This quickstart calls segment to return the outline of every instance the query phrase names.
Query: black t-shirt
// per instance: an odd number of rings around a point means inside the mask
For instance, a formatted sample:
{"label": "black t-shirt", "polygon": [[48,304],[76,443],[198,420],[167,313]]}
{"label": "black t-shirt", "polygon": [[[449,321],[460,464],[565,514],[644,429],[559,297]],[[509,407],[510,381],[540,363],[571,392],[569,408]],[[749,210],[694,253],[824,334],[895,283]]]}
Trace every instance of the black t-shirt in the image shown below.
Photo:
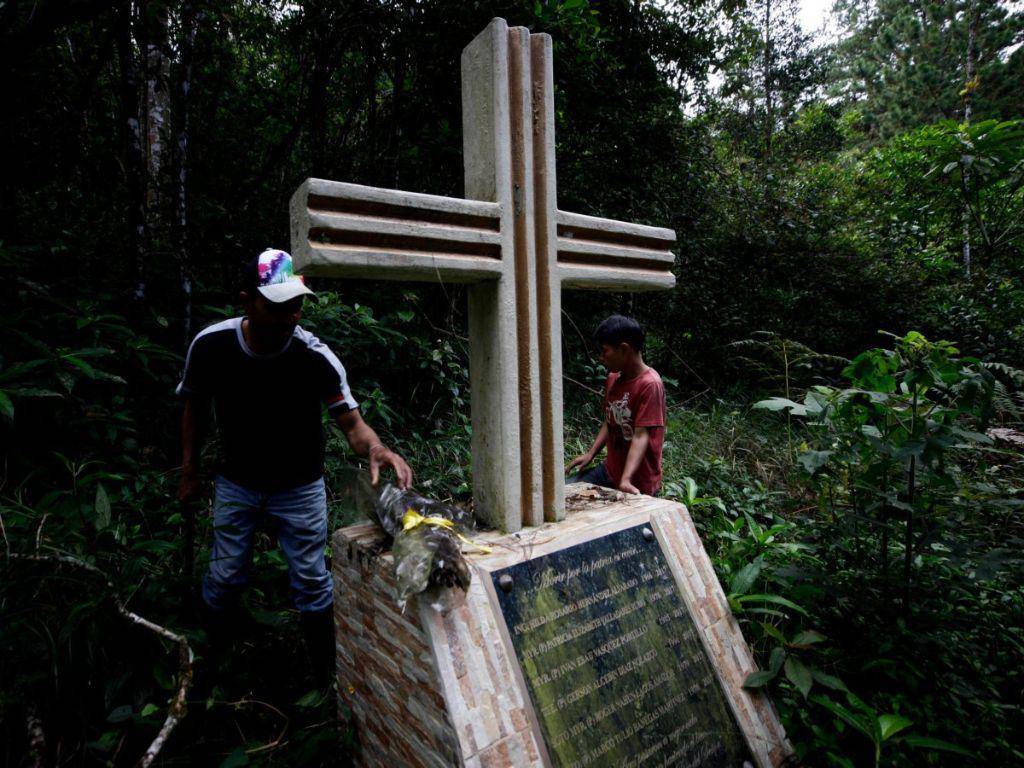
{"label": "black t-shirt", "polygon": [[178,395],[212,397],[223,448],[223,461],[219,472],[229,480],[256,491],[273,493],[313,482],[323,475],[325,440],[321,411],[325,404],[332,414],[359,407],[348,388],[345,369],[332,351],[309,332],[298,326],[282,351],[269,355],[257,355],[246,345],[242,331],[242,318],[234,318],[207,327],[194,338],[186,359],[184,375],[177,389]]}

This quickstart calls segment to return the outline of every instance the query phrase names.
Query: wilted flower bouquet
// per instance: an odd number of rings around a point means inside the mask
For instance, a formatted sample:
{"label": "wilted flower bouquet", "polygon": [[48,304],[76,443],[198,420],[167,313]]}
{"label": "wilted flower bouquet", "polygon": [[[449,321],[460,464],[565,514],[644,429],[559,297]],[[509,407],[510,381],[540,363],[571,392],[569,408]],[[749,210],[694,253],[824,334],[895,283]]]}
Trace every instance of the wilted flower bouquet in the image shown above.
{"label": "wilted flower bouquet", "polygon": [[454,505],[428,499],[409,490],[404,491],[387,483],[381,490],[373,509],[376,520],[393,539],[392,555],[394,559],[399,605],[403,610],[409,598],[422,593],[435,610],[446,612],[462,603],[471,581],[470,570],[461,552],[462,542],[469,543],[464,534],[475,528],[471,512]]}

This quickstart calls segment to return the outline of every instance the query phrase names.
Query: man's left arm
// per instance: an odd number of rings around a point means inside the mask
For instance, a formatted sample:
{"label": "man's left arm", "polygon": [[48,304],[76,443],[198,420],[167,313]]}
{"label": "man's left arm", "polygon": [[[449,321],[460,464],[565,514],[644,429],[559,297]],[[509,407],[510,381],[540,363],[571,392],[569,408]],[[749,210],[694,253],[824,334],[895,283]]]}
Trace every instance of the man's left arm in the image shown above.
{"label": "man's left arm", "polygon": [[640,490],[633,485],[632,478],[639,466],[650,442],[650,433],[646,427],[634,427],[633,436],[620,480],[618,490],[632,494],[639,494]]}
{"label": "man's left arm", "polygon": [[333,415],[334,422],[340,427],[353,451],[361,457],[368,458],[372,484],[376,486],[379,480],[380,468],[389,466],[394,470],[399,488],[406,489],[412,484],[413,477],[411,469],[404,459],[384,445],[376,433],[363,419],[358,409],[352,409]]}

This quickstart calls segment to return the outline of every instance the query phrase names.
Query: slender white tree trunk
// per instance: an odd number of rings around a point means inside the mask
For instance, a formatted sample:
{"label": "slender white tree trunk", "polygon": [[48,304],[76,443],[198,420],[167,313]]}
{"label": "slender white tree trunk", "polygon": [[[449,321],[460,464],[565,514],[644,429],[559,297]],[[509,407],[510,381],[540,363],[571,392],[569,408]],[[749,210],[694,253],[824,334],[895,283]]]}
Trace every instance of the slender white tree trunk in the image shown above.
{"label": "slender white tree trunk", "polygon": [[151,234],[160,231],[164,218],[161,214],[161,186],[162,172],[167,161],[170,109],[170,59],[168,51],[169,39],[168,6],[160,0],[151,0],[144,6],[146,79],[145,84],[145,146],[147,179],[146,192],[146,206]]}
{"label": "slender white tree trunk", "polygon": [[148,241],[147,212],[145,182],[145,164],[141,115],[141,88],[135,38],[136,20],[136,5],[132,2],[127,2],[121,7],[118,22],[117,44],[123,128],[124,132],[124,163],[125,183],[128,199],[128,219],[130,248],[134,262],[135,281],[134,298],[141,301],[145,298],[146,291],[145,270],[145,254]]}
{"label": "slender white tree trunk", "polygon": [[[965,61],[965,69],[966,79],[964,103],[964,124],[970,126],[972,114],[972,97],[975,86],[975,52],[977,20],[973,1],[968,3],[966,10],[968,29],[968,40]],[[966,279],[971,279],[972,269],[970,211],[969,191],[970,187],[970,168],[966,166],[963,170],[964,205],[962,212],[962,237],[963,241],[962,255]]]}
{"label": "slender white tree trunk", "polygon": [[774,111],[772,81],[772,33],[771,22],[772,0],[764,0],[764,46],[762,68],[763,85],[765,93],[765,162],[769,161],[771,155],[774,129]]}
{"label": "slender white tree trunk", "polygon": [[179,265],[180,282],[183,300],[183,327],[186,345],[192,336],[192,272],[187,232],[188,218],[188,175],[189,109],[194,47],[197,23],[197,16],[192,0],[184,0],[181,11],[181,26],[179,46],[180,75],[177,110],[178,114],[175,148],[175,163],[176,167],[175,192],[174,238]]}

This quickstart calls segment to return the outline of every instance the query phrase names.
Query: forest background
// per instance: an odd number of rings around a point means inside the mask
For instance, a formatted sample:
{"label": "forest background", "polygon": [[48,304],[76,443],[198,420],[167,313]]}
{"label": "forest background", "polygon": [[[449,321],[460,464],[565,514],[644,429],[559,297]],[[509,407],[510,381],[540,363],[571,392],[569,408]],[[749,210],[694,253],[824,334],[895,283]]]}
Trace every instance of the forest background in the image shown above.
{"label": "forest background", "polygon": [[[288,247],[288,196],[308,176],[455,196],[462,193],[459,51],[494,16],[553,35],[561,207],[675,228],[677,288],[662,296],[566,295],[564,331],[568,448],[580,449],[596,428],[602,372],[594,362],[590,331],[611,310],[635,314],[649,329],[648,358],[670,385],[665,495],[688,503],[762,669],[747,682],[770,690],[804,766],[1024,764],[1024,580],[1022,576],[1024,293],[1024,21],[1019,3],[984,0],[838,0],[832,12],[835,36],[822,40],[799,27],[795,0],[425,2],[217,0],[8,0],[0,10],[2,199],[0,358],[0,527],[5,555],[0,590],[0,754],[5,765],[135,764],[170,714],[184,715],[157,758],[167,765],[344,764],[353,734],[336,726],[333,700],[310,689],[272,530],[262,531],[241,648],[204,698],[174,703],[183,664],[173,642],[125,619],[128,610],[186,636],[202,667],[204,643],[191,592],[203,570],[210,520],[173,503],[179,448],[175,386],[189,338],[206,323],[235,312],[238,267],[266,246]],[[470,466],[465,295],[460,287],[317,282],[303,322],[340,352],[368,420],[410,459],[424,493],[467,502]],[[336,434],[331,439],[332,528],[352,519],[344,498],[353,460]]]}

